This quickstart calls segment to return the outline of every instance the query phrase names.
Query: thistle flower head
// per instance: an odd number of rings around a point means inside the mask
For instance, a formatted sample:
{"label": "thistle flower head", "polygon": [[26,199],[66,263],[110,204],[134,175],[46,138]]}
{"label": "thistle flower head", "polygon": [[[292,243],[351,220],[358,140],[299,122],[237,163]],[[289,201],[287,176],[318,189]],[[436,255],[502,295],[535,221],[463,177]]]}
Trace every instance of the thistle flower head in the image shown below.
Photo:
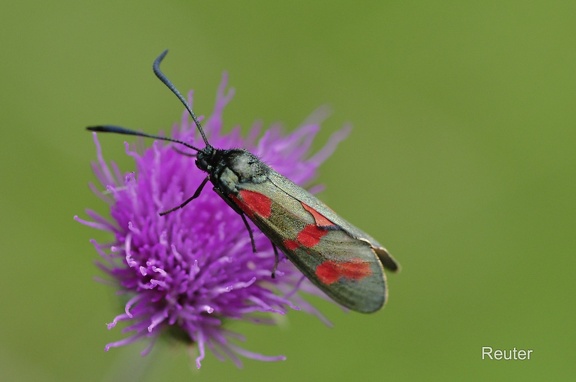
{"label": "thistle flower head", "polygon": [[[180,147],[157,141],[140,153],[126,143],[126,153],[134,159],[137,171],[124,173],[113,163],[104,160],[98,138],[93,133],[98,155],[93,168],[100,185],[92,187],[95,193],[110,205],[110,220],[88,209],[89,221],[76,217],[79,222],[91,227],[109,232],[114,236],[111,243],[91,242],[103,260],[98,264],[110,277],[126,300],[124,312],[116,316],[108,326],[110,330],[121,322],[125,322],[124,332],[131,333],[127,338],[106,345],[106,350],[128,344],[143,338],[150,338],[150,344],[142,353],[147,353],[161,333],[178,333],[199,348],[196,363],[198,368],[208,347],[219,359],[230,358],[240,367],[239,355],[263,361],[283,360],[283,356],[266,356],[248,351],[237,344],[244,337],[226,329],[226,320],[242,320],[273,325],[274,319],[263,317],[262,313],[285,314],[288,308],[299,309],[324,319],[317,310],[301,297],[301,292],[324,296],[313,286],[287,261],[280,261],[275,279],[270,276],[276,259],[270,242],[257,228],[253,229],[257,253],[253,252],[249,235],[240,216],[207,187],[199,197],[185,207],[163,216],[157,213],[173,208],[192,195],[206,175],[194,166],[194,158],[183,154]],[[304,187],[315,178],[318,168],[347,134],[346,128],[333,135],[326,146],[313,156],[309,156],[309,150],[322,118],[312,118],[292,133],[284,134],[279,126],[270,127],[259,139],[261,126],[256,124],[244,139],[237,128],[227,134],[222,133],[224,108],[232,98],[233,91],[226,91],[227,79],[225,75],[218,91],[214,111],[203,124],[211,145],[220,148],[242,147],[252,152],[277,171]],[[181,122],[173,127],[172,137],[201,147],[203,143],[192,121],[184,112]],[[188,101],[192,104],[192,92]]]}

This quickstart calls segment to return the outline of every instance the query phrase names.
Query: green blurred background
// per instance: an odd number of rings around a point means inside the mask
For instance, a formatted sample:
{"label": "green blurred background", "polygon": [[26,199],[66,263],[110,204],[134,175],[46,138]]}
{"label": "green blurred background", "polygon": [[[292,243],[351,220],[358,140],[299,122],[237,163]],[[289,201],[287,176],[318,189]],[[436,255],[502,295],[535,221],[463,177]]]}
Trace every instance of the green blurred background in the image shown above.
{"label": "green blurred background", "polygon": [[[575,374],[575,233],[576,3],[567,1],[402,2],[390,1],[345,2],[341,1],[283,2],[255,1],[38,1],[2,3],[0,10],[2,140],[0,150],[2,171],[0,370],[1,381],[198,381],[563,380]],[[185,347],[160,345],[147,360],[137,356],[144,343],[104,352],[104,344],[123,337],[118,329],[109,332],[105,326],[119,311],[113,289],[95,282],[97,256],[87,239],[108,237],[72,221],[89,206],[105,213],[105,205],[88,190],[95,151],[91,137],[83,127],[106,122],[156,132],[179,120],[182,107],[151,73],[151,62],[165,47],[172,50],[162,68],[181,90],[196,89],[196,113],[210,113],[222,71],[227,70],[238,93],[224,115],[226,124],[248,126],[258,118],[269,124],[280,120],[291,130],[317,107],[328,103],[334,112],[325,125],[317,147],[346,122],[354,124],[353,132],[323,168],[319,180],[328,186],[322,196],[335,210],[382,241],[403,265],[401,274],[389,275],[390,299],[386,309],[374,315],[344,313],[331,303],[317,303],[335,325],[332,329],[300,312],[291,311],[282,327],[233,326],[248,336],[247,349],[268,354],[286,354],[286,362],[266,363],[247,360],[242,371],[209,355],[197,372]],[[481,347],[533,349],[530,361],[481,361]],[[105,156],[132,170],[131,161],[123,154],[123,137],[102,138]]]}

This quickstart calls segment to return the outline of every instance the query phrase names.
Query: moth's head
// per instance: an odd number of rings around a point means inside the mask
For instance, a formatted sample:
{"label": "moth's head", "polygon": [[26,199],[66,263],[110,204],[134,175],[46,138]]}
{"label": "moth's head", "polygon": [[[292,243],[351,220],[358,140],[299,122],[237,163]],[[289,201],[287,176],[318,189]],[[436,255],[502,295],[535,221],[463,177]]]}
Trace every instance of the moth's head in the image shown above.
{"label": "moth's head", "polygon": [[205,172],[210,173],[216,164],[218,160],[217,156],[217,152],[222,150],[217,150],[213,147],[208,144],[205,148],[197,152],[196,157],[196,164],[199,169]]}

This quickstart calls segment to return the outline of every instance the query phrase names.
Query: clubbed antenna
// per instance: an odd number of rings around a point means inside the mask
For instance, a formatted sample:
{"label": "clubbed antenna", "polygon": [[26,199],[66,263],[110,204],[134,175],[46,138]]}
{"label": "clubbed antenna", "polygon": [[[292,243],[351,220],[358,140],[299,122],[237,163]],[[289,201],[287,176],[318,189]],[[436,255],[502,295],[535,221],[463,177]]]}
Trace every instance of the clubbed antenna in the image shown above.
{"label": "clubbed antenna", "polygon": [[138,136],[150,138],[177,143],[181,144],[187,147],[196,151],[204,151],[185,142],[172,138],[153,135],[148,134],[132,130],[117,126],[107,125],[102,125],[98,126],[86,127],[87,130],[96,132],[113,133]]}
{"label": "clubbed antenna", "polygon": [[160,69],[160,65],[162,61],[167,54],[169,50],[164,50],[155,60],[153,64],[153,70],[155,74],[179,99],[188,111],[201,135],[205,143],[205,145],[211,147],[201,125],[195,114],[190,107],[185,99],[168,78],[162,73]]}

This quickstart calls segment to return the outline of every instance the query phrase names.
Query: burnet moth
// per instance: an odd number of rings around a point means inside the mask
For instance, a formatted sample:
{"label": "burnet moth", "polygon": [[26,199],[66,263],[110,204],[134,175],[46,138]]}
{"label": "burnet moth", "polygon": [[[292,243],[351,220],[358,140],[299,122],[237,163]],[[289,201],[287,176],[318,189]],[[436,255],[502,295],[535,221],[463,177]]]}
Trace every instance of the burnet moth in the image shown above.
{"label": "burnet moth", "polygon": [[252,229],[247,220],[251,220],[271,241],[278,263],[278,248],[312,282],[336,302],[354,311],[369,313],[379,310],[386,300],[387,290],[384,268],[396,272],[400,267],[384,247],[373,238],[345,220],[313,195],[275,171],[251,153],[242,149],[219,149],[211,146],[198,119],[182,95],[160,70],[159,65],[169,51],[165,50],[153,63],[153,72],[182,102],[193,120],[205,144],[203,149],[173,138],[151,135],[120,127],[107,125],[88,127],[90,131],[140,136],[177,143],[195,151],[195,165],[207,174],[193,195],[174,208],[160,213],[161,216],[182,208],[199,196],[207,183],[211,182],[214,190],[243,220],[251,239],[252,248],[256,252]]}

